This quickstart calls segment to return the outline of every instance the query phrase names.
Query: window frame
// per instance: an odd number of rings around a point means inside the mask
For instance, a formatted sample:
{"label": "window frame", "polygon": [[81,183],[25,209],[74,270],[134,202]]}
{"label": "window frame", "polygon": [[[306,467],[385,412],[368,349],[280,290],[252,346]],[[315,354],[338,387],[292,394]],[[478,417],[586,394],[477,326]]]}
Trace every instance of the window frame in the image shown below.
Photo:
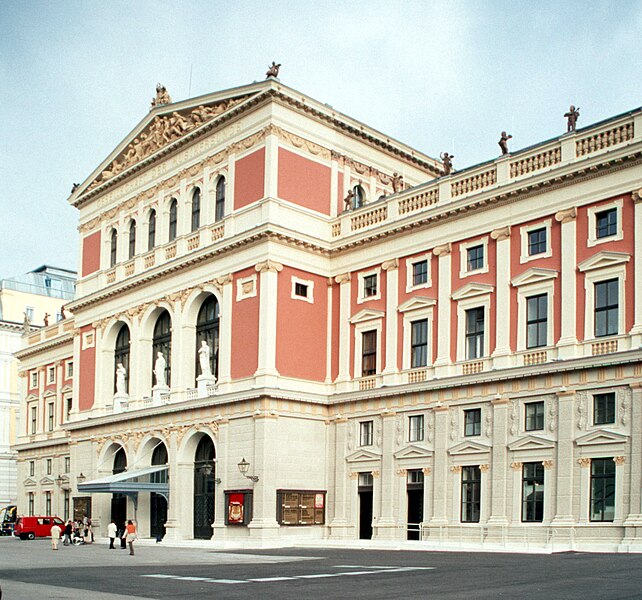
{"label": "window frame", "polygon": [[[432,287],[431,270],[432,251],[421,255],[406,259],[406,292],[408,293],[415,290],[424,289]],[[415,283],[414,278],[414,266],[419,264],[426,262],[426,282]]]}
{"label": "window frame", "polygon": [[[544,467],[542,463],[536,461],[522,463],[521,492],[521,523],[542,523],[544,519],[545,485],[545,478]],[[527,486],[531,487],[534,497],[530,499],[526,497]],[[527,474],[527,469],[533,467],[536,473]],[[535,516],[528,518],[529,514]]]}
{"label": "window frame", "polygon": [[425,433],[425,418],[423,414],[408,415],[408,442],[412,443],[424,441]]}
{"label": "window frame", "polygon": [[30,435],[36,435],[38,431],[38,408],[37,404],[33,404],[29,406],[30,410]]}
{"label": "window frame", "polygon": [[[361,304],[368,301],[379,300],[381,297],[381,289],[382,285],[381,276],[381,267],[376,268],[358,273],[358,292],[357,303]],[[365,295],[365,279],[372,276],[376,276],[376,290],[375,294],[368,296]]]}
{"label": "window frame", "polygon": [[136,254],[136,233],[137,225],[135,219],[131,219],[128,230],[128,259],[130,260],[134,258]]}
{"label": "window frame", "polygon": [[626,261],[606,266],[585,266],[581,264],[577,266],[584,274],[585,300],[585,318],[584,322],[585,340],[600,340],[611,336],[605,336],[597,337],[595,334],[595,283],[601,282],[613,279],[618,279],[618,333],[612,335],[622,335],[625,331],[626,299],[625,291],[626,271]]}
{"label": "window frame", "polygon": [[[544,292],[526,296],[526,349],[531,350],[540,348],[544,348],[550,345],[548,321],[549,310],[548,293]],[[532,320],[529,319],[530,311],[530,302],[537,299],[537,317]],[[530,328],[533,324],[536,329],[537,344],[531,345],[530,340]],[[540,301],[543,297],[546,302],[543,319],[540,313]],[[545,338],[544,343],[540,343],[541,326],[542,322],[544,325],[544,334]]]}
{"label": "window frame", "polygon": [[75,376],[73,370],[74,364],[73,360],[69,360],[65,362],[65,379],[71,379]]}
{"label": "window frame", "polygon": [[[461,481],[460,492],[461,496],[460,511],[460,523],[479,523],[481,519],[481,470],[479,465],[467,465],[461,467]],[[465,478],[464,476],[469,473],[475,477]],[[466,493],[470,490],[470,494]]]}
{"label": "window frame", "polygon": [[[475,361],[480,360],[487,356],[486,349],[488,342],[487,337],[487,320],[485,306],[476,306],[464,310],[465,329],[464,333],[465,347],[465,361]],[[482,319],[482,328],[481,332],[477,331],[469,332],[468,326],[469,324],[469,314],[476,310],[477,318],[481,313]],[[470,350],[471,346],[470,341],[475,340],[474,348],[475,348],[474,356],[471,356]],[[476,343],[481,338],[481,344]],[[478,317],[475,323],[479,323]]]}
{"label": "window frame", "polygon": [[[460,254],[460,279],[479,274],[486,273],[489,271],[488,243],[489,238],[487,235],[467,242],[462,242],[459,244]],[[468,250],[478,246],[482,246],[483,259],[483,263],[481,267],[476,269],[468,270]]]}
{"label": "window frame", "polygon": [[[217,182],[215,188],[215,222],[223,220],[225,216],[226,187],[226,182],[225,177],[222,175],[218,177]],[[220,189],[222,186],[222,194],[220,194]]]}
{"label": "window frame", "polygon": [[483,356],[478,359],[471,359],[467,358],[466,335],[466,311],[470,309],[484,307],[485,322],[486,326],[490,323],[490,315],[491,295],[495,289],[491,286],[486,286],[478,291],[476,290],[465,289],[467,286],[465,288],[454,293],[451,298],[457,301],[457,362],[467,362],[487,359],[490,354],[490,337],[485,330],[484,341],[484,349]]}
{"label": "window frame", "polygon": [[192,192],[191,199],[191,226],[190,233],[196,232],[200,228],[201,224],[201,190],[197,185]]}
{"label": "window frame", "polygon": [[[590,522],[615,522],[616,496],[617,491],[616,484],[616,466],[613,457],[600,457],[591,459],[590,472],[590,487],[589,518]],[[612,472],[608,473],[595,473],[598,464],[612,466]],[[612,506],[606,505],[609,498],[608,488],[612,488]],[[596,497],[596,487],[597,482],[602,482],[599,486],[603,495]],[[595,505],[599,503],[605,503],[597,512]],[[611,507],[612,511],[607,516],[607,510]],[[596,513],[599,512],[600,518],[596,518]]]}
{"label": "window frame", "polygon": [[47,403],[47,432],[53,432],[55,427],[55,404],[53,401]]}
{"label": "window frame", "polygon": [[369,420],[359,421],[359,447],[368,447],[374,445],[374,420],[370,419]]}
{"label": "window frame", "polygon": [[[588,225],[587,240],[587,246],[592,247],[601,244],[623,239],[623,226],[622,219],[623,199],[620,198],[613,201],[592,206],[587,208]],[[598,215],[613,209],[616,211],[616,234],[600,237],[597,236]]]}
{"label": "window frame", "polygon": [[593,426],[614,425],[617,420],[617,396],[615,391],[605,391],[593,394]]}
{"label": "window frame", "polygon": [[[427,368],[429,364],[430,328],[429,319],[426,317],[409,320],[410,332],[410,369],[416,369]],[[425,341],[420,344],[415,342],[415,325],[426,323],[425,324]],[[424,355],[424,364],[415,364],[415,350],[421,350]]]}
{"label": "window frame", "polygon": [[[596,339],[618,335],[620,331],[620,287],[618,278],[612,278],[604,280],[593,282],[594,304],[593,308],[594,318],[594,335]],[[607,299],[605,306],[598,307],[598,302],[600,295],[598,292],[598,286],[607,286],[605,294]],[[598,317],[603,314],[606,314],[606,333],[598,333]],[[615,289],[617,295],[616,304],[609,304],[608,298],[611,289]],[[615,311],[615,332],[609,326],[613,325],[611,317],[613,311]]]}
{"label": "window frame", "polygon": [[[313,304],[314,302],[314,281],[310,280],[306,280],[292,275],[291,280],[291,299],[304,301]],[[297,289],[297,285],[306,286],[307,290],[307,294],[303,296],[296,293]]]}
{"label": "window frame", "polygon": [[[540,431],[545,431],[546,411],[545,401],[541,400],[538,401],[530,401],[524,403],[524,432]],[[533,408],[534,414],[529,415],[529,408]],[[541,412],[538,410],[541,406]],[[541,422],[541,426],[538,426]]]}
{"label": "window frame", "polygon": [[156,247],[157,218],[157,213],[156,209],[152,208],[149,212],[148,216],[147,225],[148,228],[147,233],[147,251],[150,252]]}
{"label": "window frame", "polygon": [[37,370],[32,370],[30,373],[30,389],[37,389],[39,386],[39,374]]}
{"label": "window frame", "polygon": [[176,197],[172,197],[170,201],[168,215],[168,243],[174,242],[176,240],[178,233],[178,201]]}
{"label": "window frame", "polygon": [[[370,377],[374,376],[378,373],[379,353],[379,334],[376,328],[372,329],[368,329],[361,332],[361,362],[360,377]],[[373,335],[374,339],[372,351],[367,351],[365,342],[366,340],[366,336],[372,337]],[[368,357],[373,357],[374,367],[366,372],[366,368],[364,366]]]}
{"label": "window frame", "polygon": [[[464,426],[463,437],[467,438],[472,437],[480,437],[482,433],[482,411],[481,407],[473,407],[475,408],[463,409],[463,420]],[[469,433],[469,425],[471,429]],[[471,419],[468,417],[474,417]]]}
{"label": "window frame", "polygon": [[[552,257],[552,243],[551,239],[552,225],[552,219],[547,219],[520,228],[520,264],[539,259],[548,258]],[[534,231],[545,230],[546,240],[546,248],[544,252],[534,254],[530,254],[530,236]]]}
{"label": "window frame", "polygon": [[109,263],[109,268],[115,267],[118,262],[118,234],[117,230],[114,226],[111,230],[109,244],[110,242]]}

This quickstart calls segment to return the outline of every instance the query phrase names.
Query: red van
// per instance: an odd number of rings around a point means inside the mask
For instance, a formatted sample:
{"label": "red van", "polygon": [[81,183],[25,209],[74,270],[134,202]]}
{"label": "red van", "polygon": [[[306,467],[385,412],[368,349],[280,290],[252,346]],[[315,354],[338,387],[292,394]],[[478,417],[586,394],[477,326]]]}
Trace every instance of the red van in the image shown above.
{"label": "red van", "polygon": [[18,518],[14,530],[14,536],[18,537],[22,540],[29,539],[31,540],[37,537],[49,537],[51,534],[51,527],[56,523],[63,531],[65,524],[61,518],[53,516],[23,516]]}

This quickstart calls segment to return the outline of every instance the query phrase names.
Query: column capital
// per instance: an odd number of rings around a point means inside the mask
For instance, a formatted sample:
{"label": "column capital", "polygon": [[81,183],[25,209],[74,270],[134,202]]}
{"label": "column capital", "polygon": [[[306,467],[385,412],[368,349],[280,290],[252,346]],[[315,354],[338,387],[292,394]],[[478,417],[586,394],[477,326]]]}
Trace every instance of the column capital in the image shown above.
{"label": "column capital", "polygon": [[492,399],[491,400],[491,404],[494,405],[505,405],[509,403],[510,402],[510,398],[506,396],[498,396]]}
{"label": "column capital", "polygon": [[559,399],[560,398],[566,398],[575,396],[576,393],[575,390],[568,390],[564,388],[563,388],[555,392]]}
{"label": "column capital", "polygon": [[584,457],[586,458],[579,458],[577,461],[580,466],[580,467],[585,468],[589,467],[591,464],[591,460],[592,459]]}
{"label": "column capital", "polygon": [[233,281],[233,277],[231,273],[226,274],[226,275],[218,277],[214,279],[214,284],[219,287],[223,287],[224,286],[232,283]]}
{"label": "column capital", "polygon": [[399,263],[397,258],[396,258],[382,262],[382,269],[386,271],[390,271],[398,269]]}
{"label": "column capital", "polygon": [[499,228],[491,231],[490,236],[493,240],[501,241],[509,239],[511,234],[511,226],[504,226],[506,227]]}
{"label": "column capital", "polygon": [[451,253],[452,249],[452,245],[449,241],[447,244],[440,245],[433,248],[433,254],[434,254],[439,257],[448,255]]}
{"label": "column capital", "polygon": [[632,199],[635,204],[638,204],[642,202],[642,188],[632,192]]}
{"label": "column capital", "polygon": [[283,270],[283,265],[275,261],[270,260],[266,260],[259,263],[255,266],[255,270],[260,273],[267,272],[279,272]]}
{"label": "column capital", "polygon": [[334,279],[336,283],[343,284],[350,282],[351,278],[351,274],[348,272],[349,273],[345,273],[337,275]]}
{"label": "column capital", "polygon": [[555,214],[555,220],[563,224],[570,222],[575,220],[577,216],[577,211],[576,207],[572,207],[572,208],[565,210],[560,211]]}

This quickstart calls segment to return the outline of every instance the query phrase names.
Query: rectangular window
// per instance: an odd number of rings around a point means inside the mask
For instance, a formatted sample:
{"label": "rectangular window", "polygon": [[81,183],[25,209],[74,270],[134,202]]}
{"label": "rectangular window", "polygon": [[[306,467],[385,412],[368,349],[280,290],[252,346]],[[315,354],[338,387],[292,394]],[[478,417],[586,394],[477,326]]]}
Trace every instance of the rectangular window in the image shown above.
{"label": "rectangular window", "polygon": [[373,487],[373,477],[371,472],[362,472],[358,474],[358,487],[361,488]]}
{"label": "rectangular window", "polygon": [[294,292],[296,296],[307,298],[308,294],[308,286],[302,283],[300,283],[296,282]]}
{"label": "rectangular window", "polygon": [[547,231],[545,227],[538,229],[532,230],[528,232],[528,255],[531,256],[546,253],[547,249]]}
{"label": "rectangular window", "polygon": [[471,436],[477,436],[481,435],[481,408],[476,408],[474,409],[464,410],[464,436],[468,437]]}
{"label": "rectangular window", "polygon": [[480,505],[481,483],[481,472],[479,466],[463,466],[461,473],[461,522],[468,523],[478,523],[480,520]]}
{"label": "rectangular window", "polygon": [[617,234],[617,208],[614,208],[596,213],[595,217],[596,221],[596,239],[613,236]]}
{"label": "rectangular window", "polygon": [[37,428],[37,406],[32,406],[31,409],[31,427],[30,431],[32,435],[36,434]]}
{"label": "rectangular window", "polygon": [[280,524],[285,525],[323,525],[325,521],[325,491],[303,491],[277,490],[277,519]]}
{"label": "rectangular window", "polygon": [[608,392],[610,393],[595,394],[593,398],[594,402],[594,425],[613,424],[615,423],[615,392]]}
{"label": "rectangular window", "polygon": [[415,442],[424,440],[424,415],[413,415],[409,417],[409,442]]}
{"label": "rectangular window", "polygon": [[365,298],[372,297],[377,295],[377,274],[371,274],[373,275],[368,275],[363,278],[363,295]]}
{"label": "rectangular window", "polygon": [[484,268],[484,245],[478,245],[467,249],[467,271],[472,271]]}
{"label": "rectangular window", "polygon": [[51,366],[47,368],[47,383],[50,384],[55,382],[55,367]]}
{"label": "rectangular window", "polygon": [[46,473],[47,475],[51,475],[52,473],[52,458],[51,460],[50,458],[46,460]]}
{"label": "rectangular window", "polygon": [[428,279],[428,260],[423,260],[412,264],[412,278],[413,286],[416,286],[427,283]]}
{"label": "rectangular window", "polygon": [[522,522],[543,522],[544,495],[544,469],[541,462],[523,463],[522,484]]}
{"label": "rectangular window", "polygon": [[368,421],[360,422],[360,446],[369,446],[373,445],[373,420]]}
{"label": "rectangular window", "polygon": [[45,514],[47,515],[51,515],[52,513],[52,504],[51,500],[52,500],[50,491],[46,491],[48,492],[45,492]]}
{"label": "rectangular window", "polygon": [[362,376],[368,376],[376,374],[377,352],[377,330],[362,332]]}
{"label": "rectangular window", "polygon": [[547,346],[547,335],[548,325],[547,321],[548,311],[548,298],[546,293],[526,298],[527,306],[527,349]]}
{"label": "rectangular window", "polygon": [[37,371],[33,371],[30,375],[31,375],[30,380],[30,386],[32,389],[38,387],[38,373]]}
{"label": "rectangular window", "polygon": [[48,406],[48,431],[53,431],[54,427],[54,416],[55,414],[54,403],[49,403]]}
{"label": "rectangular window", "polygon": [[64,460],[64,471],[65,473],[69,473],[70,471],[70,457],[66,456]]}
{"label": "rectangular window", "polygon": [[603,458],[599,459],[592,459],[591,464],[591,489],[590,512],[590,521],[612,522],[614,520],[615,506],[615,463],[612,458]]}
{"label": "rectangular window", "polygon": [[35,475],[35,461],[29,461],[29,476],[32,477]]}
{"label": "rectangular window", "polygon": [[68,361],[66,364],[66,378],[69,379],[73,377],[73,361]]}
{"label": "rectangular window", "polygon": [[595,301],[595,336],[600,337],[619,334],[619,280],[617,279],[594,283]]}
{"label": "rectangular window", "polygon": [[411,368],[418,368],[427,366],[428,336],[428,319],[423,319],[411,322]]}
{"label": "rectangular window", "polygon": [[484,336],[485,316],[483,307],[470,309],[465,311],[466,321],[466,359],[469,360],[481,358],[484,354]]}
{"label": "rectangular window", "polygon": [[33,492],[29,492],[28,495],[28,506],[29,516],[34,516],[35,511],[34,494]]}
{"label": "rectangular window", "polygon": [[65,523],[69,518],[70,512],[70,490],[65,488],[64,493],[64,501],[63,511]]}
{"label": "rectangular window", "polygon": [[412,469],[407,471],[407,487],[414,486],[423,486],[424,482],[424,472],[420,469]]}
{"label": "rectangular window", "polygon": [[538,402],[525,403],[525,431],[536,431],[544,429],[544,404],[543,400]]}

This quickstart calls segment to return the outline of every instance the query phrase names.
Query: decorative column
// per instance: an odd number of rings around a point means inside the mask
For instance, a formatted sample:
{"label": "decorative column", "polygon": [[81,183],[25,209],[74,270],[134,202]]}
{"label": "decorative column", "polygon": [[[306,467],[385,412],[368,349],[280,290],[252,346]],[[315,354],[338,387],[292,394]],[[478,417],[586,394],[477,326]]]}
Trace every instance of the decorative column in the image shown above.
{"label": "decorative column", "polygon": [[274,442],[279,439],[278,422],[278,415],[265,411],[261,412],[257,410],[253,417],[254,423],[254,455],[250,467],[259,478],[258,482],[254,484],[253,505],[253,518],[248,526],[250,537],[263,539],[274,538],[278,535],[279,526],[275,518],[276,484],[278,473],[278,466],[277,455],[279,451],[279,444]]}
{"label": "decorative column", "polygon": [[634,261],[633,265],[634,271],[633,283],[634,295],[634,324],[630,331],[631,339],[631,348],[635,348],[642,347],[642,187],[640,189],[632,193],[632,199],[634,203]]}
{"label": "decorative column", "polygon": [[449,409],[445,406],[437,406],[433,409],[435,414],[434,425],[434,467],[433,497],[432,504],[433,510],[430,525],[448,525],[448,514],[447,503],[448,487],[450,483],[450,477],[448,471],[448,434],[449,428],[448,424],[449,414]]}
{"label": "decorative column", "polygon": [[398,345],[398,315],[397,311],[398,301],[398,259],[394,259],[383,262],[382,269],[387,272],[386,279],[386,336],[385,359],[385,367],[382,372],[384,385],[397,383],[396,378],[398,371],[397,361]]}
{"label": "decorative column", "polygon": [[574,521],[572,506],[573,492],[574,449],[573,444],[574,410],[575,391],[564,391],[557,392],[558,406],[558,435],[556,467],[557,471],[557,479],[556,510],[552,525],[573,525]]}
{"label": "decorative column", "polygon": [[509,399],[505,397],[497,397],[491,401],[493,413],[492,464],[491,497],[491,513],[488,524],[503,526],[508,524],[506,500],[507,496],[508,454],[507,446],[508,440],[508,411]]}
{"label": "decorative column", "polygon": [[227,387],[231,379],[231,361],[232,339],[233,297],[233,277],[231,273],[215,279],[215,284],[220,291],[222,296],[222,300],[220,324],[219,350],[218,367],[218,376],[217,383],[221,392],[227,391]]}
{"label": "decorative column", "polygon": [[438,285],[437,318],[438,335],[437,346],[437,354],[435,362],[435,375],[439,377],[451,375],[451,341],[450,337],[451,325],[451,257],[452,247],[450,243],[433,248],[433,252],[438,258]]}
{"label": "decorative column", "polygon": [[234,466],[229,464],[230,449],[229,442],[229,421],[226,419],[221,419],[217,421],[218,428],[217,435],[217,447],[218,451],[216,460],[215,477],[215,519],[212,525],[213,531],[213,539],[217,540],[221,540],[227,537],[228,528],[225,524],[226,508],[224,491],[226,484],[230,480],[228,469]]}
{"label": "decorative column", "polygon": [[561,335],[558,344],[558,358],[574,358],[577,343],[576,324],[576,267],[577,263],[576,256],[576,221],[577,211],[574,207],[570,209],[558,212],[555,216],[556,221],[561,222]]}
{"label": "decorative column", "polygon": [[350,315],[351,277],[350,272],[335,276],[336,283],[340,284],[339,334],[339,363],[338,376],[336,382],[338,384],[337,391],[345,391],[348,386],[346,385],[350,380]]}
{"label": "decorative column", "polygon": [[260,275],[260,299],[259,322],[258,357],[258,366],[255,376],[257,378],[256,385],[261,386],[275,386],[279,374],[276,368],[276,350],[278,293],[278,273],[284,268],[280,263],[270,260],[266,260],[256,265],[255,269]]}
{"label": "decorative column", "polygon": [[346,467],[345,454],[347,440],[346,439],[348,420],[338,414],[332,425],[334,431],[333,456],[333,467],[334,478],[333,485],[334,489],[333,510],[332,520],[329,522],[330,532],[330,537],[334,539],[343,539],[347,538],[347,529],[348,525],[347,512],[348,502],[347,495],[350,489],[348,482],[348,476]]}
{"label": "decorative column", "polygon": [[642,545],[642,421],[642,382],[630,383],[631,393],[631,431],[629,473],[629,513],[624,522],[626,528],[625,537],[630,543],[635,541],[638,545]]}
{"label": "decorative column", "polygon": [[[178,449],[177,431],[173,430],[169,432],[168,447],[168,467],[169,497],[167,519],[165,525],[166,531],[165,540],[172,542],[184,538],[180,530],[180,513],[179,506],[189,504],[186,502],[181,502],[181,495],[182,489],[179,484]],[[190,490],[192,488],[188,487],[184,489]]]}
{"label": "decorative column", "polygon": [[333,329],[333,316],[334,288],[332,278],[327,278],[327,304],[326,327],[326,365],[325,384],[332,384],[332,358],[334,350]]}
{"label": "decorative column", "polygon": [[395,539],[397,535],[397,523],[395,519],[395,490],[397,483],[397,479],[394,468],[395,464],[394,452],[395,422],[396,412],[386,412],[382,414],[382,430],[381,451],[382,455],[381,466],[381,478],[378,486],[380,490],[379,517],[376,522],[376,527],[372,536],[377,539]]}
{"label": "decorative column", "polygon": [[511,263],[510,259],[511,253],[510,225],[491,232],[490,237],[496,241],[496,295],[495,326],[496,332],[495,349],[492,355],[494,367],[507,367],[512,365],[512,354],[510,346],[510,330],[512,326],[510,294]]}

